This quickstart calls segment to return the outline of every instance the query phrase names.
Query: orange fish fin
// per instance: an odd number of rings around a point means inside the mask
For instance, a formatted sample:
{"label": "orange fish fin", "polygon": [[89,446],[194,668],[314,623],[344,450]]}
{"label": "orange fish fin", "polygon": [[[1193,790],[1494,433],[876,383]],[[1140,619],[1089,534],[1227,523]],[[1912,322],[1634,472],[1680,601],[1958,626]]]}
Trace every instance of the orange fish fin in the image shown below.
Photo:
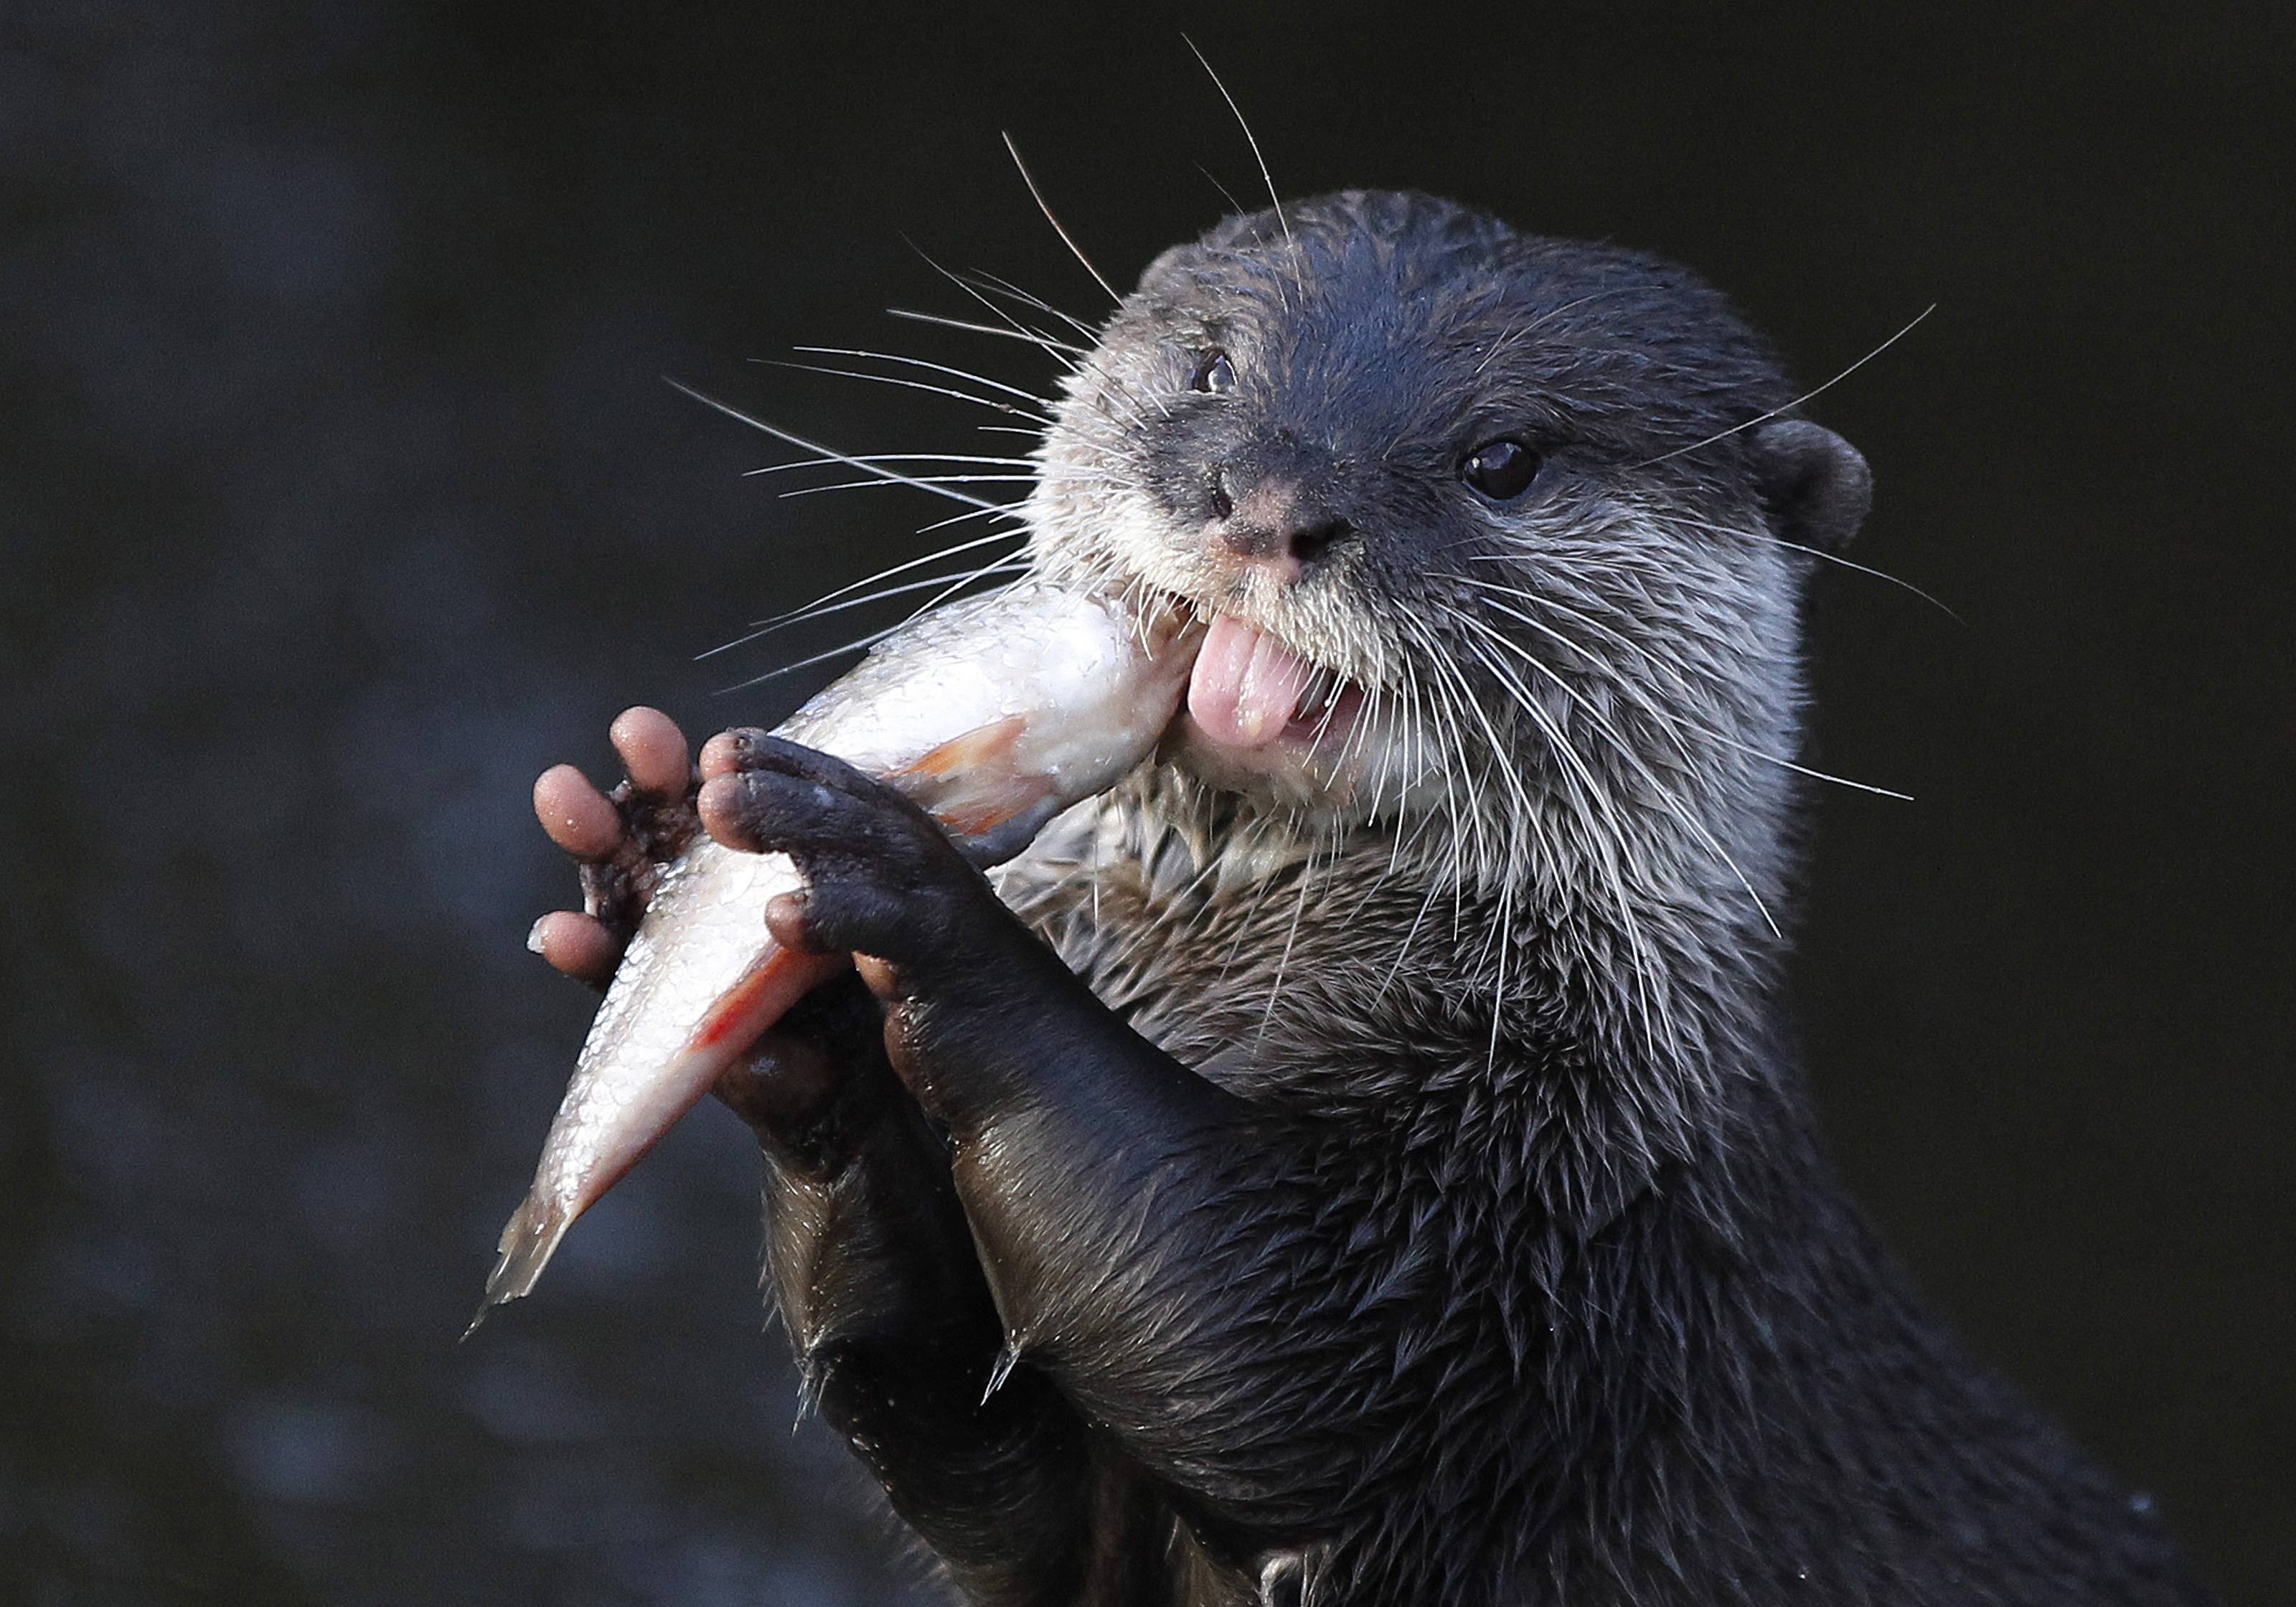
{"label": "orange fish fin", "polygon": [[893,777],[917,775],[939,779],[963,775],[988,766],[1017,740],[1026,725],[1025,716],[1015,714],[989,723],[937,745],[908,765],[890,773]]}
{"label": "orange fish fin", "polygon": [[932,803],[931,812],[952,832],[963,837],[980,837],[1044,802],[1051,791],[1048,778],[1033,776],[996,778],[970,778]]}
{"label": "orange fish fin", "polygon": [[1040,804],[1052,790],[1049,777],[1012,774],[999,764],[1025,729],[1026,717],[1016,714],[991,722],[941,743],[890,775],[954,832],[969,837],[987,832]]}
{"label": "orange fish fin", "polygon": [[844,967],[846,956],[806,955],[775,947],[771,947],[714,1005],[688,1042],[688,1052],[715,1051],[729,1059],[746,1050],[805,994]]}

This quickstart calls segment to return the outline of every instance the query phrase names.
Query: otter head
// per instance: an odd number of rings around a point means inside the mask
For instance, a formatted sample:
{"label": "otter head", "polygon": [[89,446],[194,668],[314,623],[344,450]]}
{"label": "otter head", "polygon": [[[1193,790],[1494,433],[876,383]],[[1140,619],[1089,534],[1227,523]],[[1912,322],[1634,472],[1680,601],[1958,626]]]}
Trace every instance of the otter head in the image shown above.
{"label": "otter head", "polygon": [[1329,830],[1394,822],[1468,881],[1588,882],[1695,881],[1764,891],[1776,880],[1784,769],[1796,742],[1798,600],[1811,552],[1838,545],[1863,518],[1868,486],[1863,460],[1834,435],[1784,414],[1793,397],[1769,348],[1710,289],[1680,268],[1625,250],[1523,235],[1483,215],[1417,194],[1347,193],[1234,219],[1155,260],[1067,380],[1030,511],[1043,568],[1186,605],[1210,627],[1168,761],[1202,781]]}

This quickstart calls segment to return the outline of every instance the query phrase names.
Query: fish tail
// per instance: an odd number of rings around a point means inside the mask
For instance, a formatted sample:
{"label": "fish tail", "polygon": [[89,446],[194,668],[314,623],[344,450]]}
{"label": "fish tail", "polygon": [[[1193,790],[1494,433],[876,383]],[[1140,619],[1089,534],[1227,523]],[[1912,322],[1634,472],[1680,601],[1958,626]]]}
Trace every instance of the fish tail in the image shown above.
{"label": "fish tail", "polygon": [[530,1293],[577,1215],[562,1201],[545,1198],[537,1193],[529,1194],[508,1221],[498,1242],[498,1259],[487,1282],[484,1297],[463,1338],[473,1333],[494,1307]]}

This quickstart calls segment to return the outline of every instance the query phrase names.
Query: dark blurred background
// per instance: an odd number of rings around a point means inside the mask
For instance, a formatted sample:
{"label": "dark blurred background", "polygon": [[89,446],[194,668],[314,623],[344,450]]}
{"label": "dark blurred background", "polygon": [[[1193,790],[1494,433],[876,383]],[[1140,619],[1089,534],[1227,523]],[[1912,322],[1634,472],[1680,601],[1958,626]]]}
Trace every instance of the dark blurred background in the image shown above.
{"label": "dark blurred background", "polygon": [[0,1265],[0,1600],[33,1602],[847,1603],[904,1599],[914,1580],[825,1431],[796,1416],[783,1341],[760,1316],[754,1159],[732,1118],[705,1108],[576,1233],[540,1294],[455,1346],[592,1007],[523,950],[527,923],[571,889],[528,814],[529,778],[562,757],[603,768],[609,716],[645,699],[702,728],[777,716],[831,669],[720,691],[842,639],[832,622],[696,663],[749,621],[924,549],[941,509],[902,490],[785,500],[741,471],[791,455],[665,387],[670,373],[849,450],[1001,450],[976,412],[918,393],[750,365],[803,343],[890,348],[1041,387],[1035,352],[885,318],[887,305],[972,310],[923,258],[1002,274],[1089,318],[1103,303],[1037,214],[996,139],[1011,129],[1078,239],[1119,280],[1257,186],[1250,151],[1181,37],[1193,34],[1250,114],[1283,189],[1411,184],[1687,260],[1737,295],[1815,384],[1936,303],[1926,323],[1816,405],[1874,463],[1879,504],[1853,557],[1935,593],[1961,621],[1869,575],[1829,570],[1815,603],[1818,762],[1919,800],[1824,791],[1798,981],[1815,1085],[1843,1170],[1942,1308],[2129,1481],[2149,1492],[2236,1603],[2296,1595],[2296,1296],[2292,1296],[2292,755],[2290,30],[2263,8],[1620,10],[1192,6],[1176,13],[500,4],[343,0],[305,7],[11,0],[0,12],[0,740],[7,755]]}

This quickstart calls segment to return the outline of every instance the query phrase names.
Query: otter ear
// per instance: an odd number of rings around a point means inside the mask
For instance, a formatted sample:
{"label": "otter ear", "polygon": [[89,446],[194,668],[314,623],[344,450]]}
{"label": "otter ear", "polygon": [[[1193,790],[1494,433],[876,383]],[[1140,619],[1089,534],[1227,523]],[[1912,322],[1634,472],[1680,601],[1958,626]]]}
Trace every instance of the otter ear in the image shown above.
{"label": "otter ear", "polygon": [[1829,553],[1846,545],[1864,521],[1872,503],[1872,475],[1863,456],[1839,435],[1808,421],[1787,419],[1767,422],[1752,431],[1752,455],[1764,496],[1784,538]]}

